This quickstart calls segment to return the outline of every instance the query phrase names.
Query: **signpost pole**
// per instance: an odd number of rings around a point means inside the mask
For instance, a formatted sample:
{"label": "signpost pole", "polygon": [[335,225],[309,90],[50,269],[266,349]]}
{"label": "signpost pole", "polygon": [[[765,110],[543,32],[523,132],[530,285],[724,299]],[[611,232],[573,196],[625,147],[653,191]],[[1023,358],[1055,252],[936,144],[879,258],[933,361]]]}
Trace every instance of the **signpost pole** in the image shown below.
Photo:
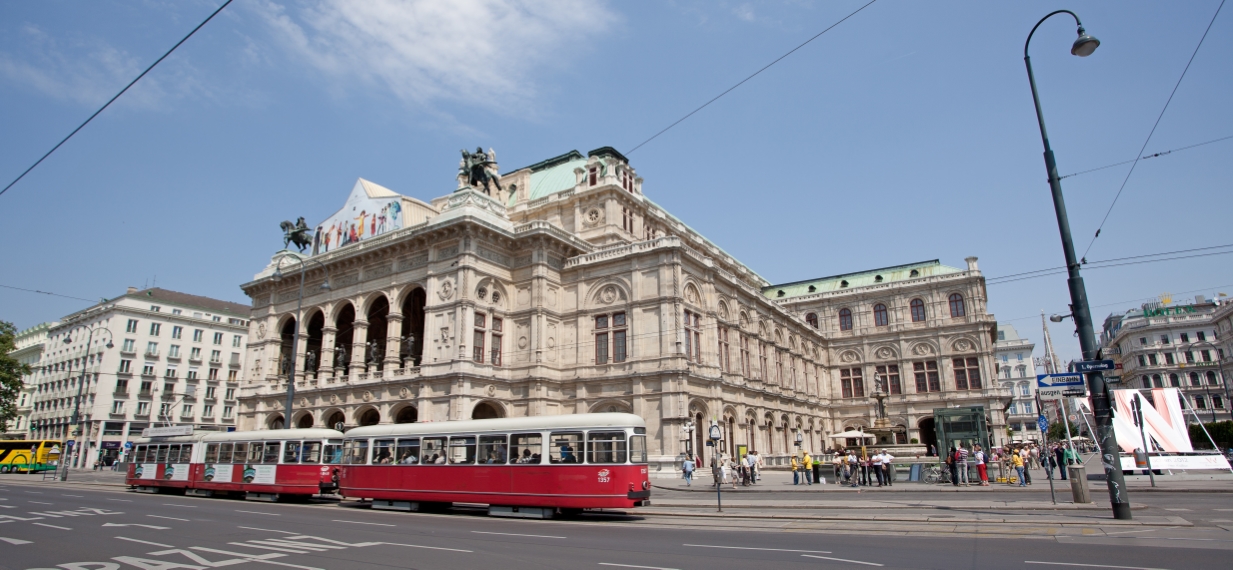
{"label": "signpost pole", "polygon": [[[1041,455],[1046,467],[1049,461],[1054,460],[1055,456],[1049,452],[1048,445],[1048,431],[1049,425],[1047,420],[1044,416],[1042,402],[1038,393],[1036,397],[1036,401],[1037,409],[1040,413],[1038,417],[1038,428],[1040,429],[1045,446],[1041,451]],[[1047,469],[1047,478],[1049,482],[1051,498],[1053,504],[1057,504],[1055,492],[1053,469]]]}
{"label": "signpost pole", "polygon": [[1135,420],[1139,428],[1141,436],[1147,469],[1152,487],[1156,487],[1154,472],[1151,465],[1151,461],[1150,448],[1145,434],[1142,410],[1141,394],[1136,390],[1134,400],[1132,401]]}

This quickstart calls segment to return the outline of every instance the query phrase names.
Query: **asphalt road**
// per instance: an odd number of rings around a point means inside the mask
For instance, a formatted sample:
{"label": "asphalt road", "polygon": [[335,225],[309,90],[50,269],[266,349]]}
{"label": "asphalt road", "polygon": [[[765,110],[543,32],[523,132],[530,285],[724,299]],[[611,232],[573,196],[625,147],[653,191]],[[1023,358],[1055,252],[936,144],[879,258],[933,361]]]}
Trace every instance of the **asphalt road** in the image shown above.
{"label": "asphalt road", "polygon": [[708,530],[673,521],[644,524],[640,516],[585,515],[577,520],[549,521],[493,519],[465,509],[438,514],[380,512],[350,503],[271,504],[238,500],[138,494],[115,489],[61,484],[0,483],[0,568],[86,570],[205,568],[221,566],[312,569],[409,568],[511,569],[534,568],[672,568],[676,569],[767,568],[999,568],[1107,568],[1228,569],[1230,550],[1182,543],[1159,545],[1128,540],[1113,544],[1063,543],[1047,537],[1004,539],[967,535],[924,537],[741,528],[741,520]]}

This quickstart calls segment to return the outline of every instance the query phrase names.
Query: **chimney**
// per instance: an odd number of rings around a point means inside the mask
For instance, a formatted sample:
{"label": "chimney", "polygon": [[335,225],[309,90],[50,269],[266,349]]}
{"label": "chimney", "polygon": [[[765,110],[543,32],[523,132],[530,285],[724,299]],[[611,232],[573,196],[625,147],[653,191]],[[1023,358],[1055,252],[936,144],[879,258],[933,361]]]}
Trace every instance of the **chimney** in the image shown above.
{"label": "chimney", "polygon": [[133,294],[139,291],[136,287],[129,286],[127,289],[126,294]]}
{"label": "chimney", "polygon": [[967,265],[967,269],[970,271],[976,271],[979,269],[977,264],[978,258],[974,256],[972,256],[965,258]]}

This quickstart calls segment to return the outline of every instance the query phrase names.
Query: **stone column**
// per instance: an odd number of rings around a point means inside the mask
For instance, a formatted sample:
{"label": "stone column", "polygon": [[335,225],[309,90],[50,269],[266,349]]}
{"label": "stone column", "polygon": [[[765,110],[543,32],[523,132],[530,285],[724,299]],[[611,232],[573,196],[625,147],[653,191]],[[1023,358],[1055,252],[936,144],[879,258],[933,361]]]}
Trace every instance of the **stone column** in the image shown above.
{"label": "stone column", "polygon": [[400,367],[401,354],[402,348],[401,334],[403,318],[403,314],[391,312],[387,316],[387,334],[385,355],[384,362],[384,368],[387,372],[387,377],[396,369]]}
{"label": "stone column", "polygon": [[350,375],[354,376],[362,370],[366,372],[365,358],[367,354],[367,330],[368,322],[356,319],[353,324],[353,339],[350,358]]}
{"label": "stone column", "polygon": [[333,325],[328,325],[323,328],[323,336],[321,350],[318,361],[318,379],[325,375],[334,376],[334,355],[335,335],[337,330]]}

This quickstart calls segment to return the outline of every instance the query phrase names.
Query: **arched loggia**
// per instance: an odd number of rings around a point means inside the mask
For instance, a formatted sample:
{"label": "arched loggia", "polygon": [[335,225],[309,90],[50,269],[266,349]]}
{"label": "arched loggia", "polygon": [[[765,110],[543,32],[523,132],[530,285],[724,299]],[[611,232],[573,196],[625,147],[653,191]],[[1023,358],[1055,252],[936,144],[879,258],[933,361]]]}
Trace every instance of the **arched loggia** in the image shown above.
{"label": "arched loggia", "polygon": [[368,371],[376,371],[383,370],[387,345],[388,316],[390,308],[389,302],[383,295],[373,300],[369,305],[367,312],[367,336],[368,340],[365,349],[364,363]]}
{"label": "arched loggia", "polygon": [[425,315],[426,295],[424,289],[418,287],[406,296],[402,305],[403,318],[401,332],[402,344],[402,367],[419,366],[422,361],[425,321]]}

